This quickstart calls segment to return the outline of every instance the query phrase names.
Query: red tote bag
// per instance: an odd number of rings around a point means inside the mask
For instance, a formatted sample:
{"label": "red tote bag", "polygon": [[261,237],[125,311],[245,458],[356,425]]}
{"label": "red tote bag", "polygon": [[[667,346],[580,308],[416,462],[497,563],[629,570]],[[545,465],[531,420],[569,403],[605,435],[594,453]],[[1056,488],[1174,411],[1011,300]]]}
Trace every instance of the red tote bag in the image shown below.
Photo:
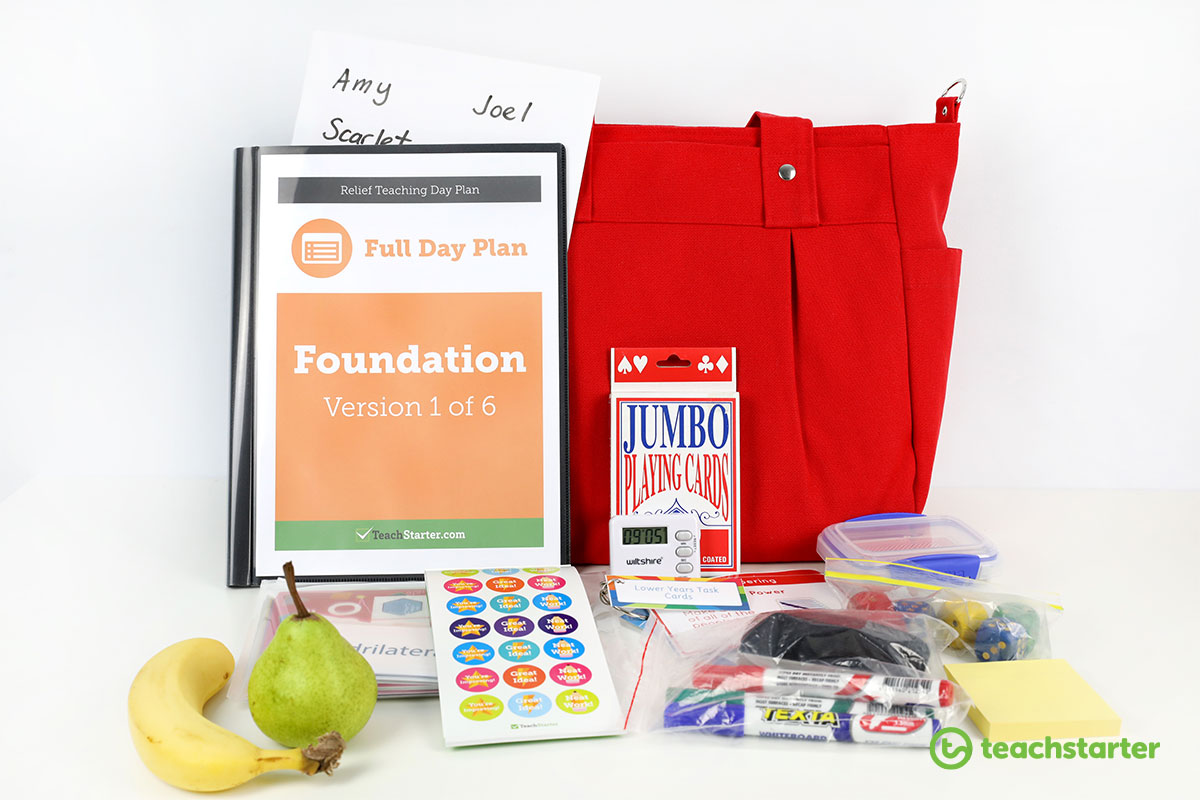
{"label": "red tote bag", "polygon": [[578,563],[607,563],[610,467],[608,353],[616,346],[737,346],[742,411],[741,506],[743,562],[815,560],[815,536],[829,523],[880,511],[921,511],[926,498],[942,412],[958,288],[961,251],[948,248],[942,229],[957,160],[959,98],[943,97],[931,124],[815,128],[807,119],[755,114],[746,128],[598,125],[594,127],[568,255],[572,559]]}

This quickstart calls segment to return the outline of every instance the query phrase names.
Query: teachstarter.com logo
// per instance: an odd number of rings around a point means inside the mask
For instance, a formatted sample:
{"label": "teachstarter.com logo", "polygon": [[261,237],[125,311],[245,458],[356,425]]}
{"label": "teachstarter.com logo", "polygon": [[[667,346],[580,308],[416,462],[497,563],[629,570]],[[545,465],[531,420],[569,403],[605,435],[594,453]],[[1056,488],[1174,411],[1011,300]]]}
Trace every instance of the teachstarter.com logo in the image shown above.
{"label": "teachstarter.com logo", "polygon": [[[981,743],[980,751],[985,759],[1081,760],[1154,759],[1161,742],[1131,742],[1124,737],[1119,741],[1087,741],[1083,739],[1056,741],[1047,736],[1043,740],[1028,742],[993,742],[986,738]],[[932,760],[938,767],[949,770],[959,769],[972,759],[975,751],[975,744],[964,731],[955,727],[947,727],[939,731],[931,742],[929,750]]]}
{"label": "teachstarter.com logo", "polygon": [[970,760],[973,754],[974,744],[968,735],[959,728],[949,727],[941,730],[936,734],[930,745],[930,752],[932,759],[936,765],[942,768],[951,770],[961,768]]}
{"label": "teachstarter.com logo", "polygon": [[297,230],[292,243],[292,255],[297,267],[310,276],[320,278],[331,277],[341,272],[349,262],[352,250],[351,239],[345,228],[336,221],[328,219],[314,219],[304,224]]}

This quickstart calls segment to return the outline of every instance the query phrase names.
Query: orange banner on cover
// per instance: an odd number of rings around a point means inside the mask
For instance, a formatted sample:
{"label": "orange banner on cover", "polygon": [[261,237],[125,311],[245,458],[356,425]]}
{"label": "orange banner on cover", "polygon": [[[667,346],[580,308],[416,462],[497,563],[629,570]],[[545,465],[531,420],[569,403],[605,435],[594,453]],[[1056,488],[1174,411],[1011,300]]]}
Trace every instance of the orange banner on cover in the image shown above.
{"label": "orange banner on cover", "polygon": [[540,518],[543,514],[542,303],[541,293],[409,293],[401,294],[279,294],[277,308],[276,517],[277,521],[384,519]]}

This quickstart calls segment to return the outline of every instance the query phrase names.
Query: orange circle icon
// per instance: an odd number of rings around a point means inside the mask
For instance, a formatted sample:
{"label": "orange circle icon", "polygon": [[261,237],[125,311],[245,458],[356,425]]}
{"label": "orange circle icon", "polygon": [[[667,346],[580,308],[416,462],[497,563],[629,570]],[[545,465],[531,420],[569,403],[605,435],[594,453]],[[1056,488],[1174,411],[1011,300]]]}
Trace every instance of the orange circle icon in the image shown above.
{"label": "orange circle icon", "polygon": [[349,262],[352,249],[350,236],[343,226],[331,219],[314,219],[301,226],[295,234],[292,244],[292,255],[297,266],[304,272],[312,277],[323,278],[331,277],[341,272]]}

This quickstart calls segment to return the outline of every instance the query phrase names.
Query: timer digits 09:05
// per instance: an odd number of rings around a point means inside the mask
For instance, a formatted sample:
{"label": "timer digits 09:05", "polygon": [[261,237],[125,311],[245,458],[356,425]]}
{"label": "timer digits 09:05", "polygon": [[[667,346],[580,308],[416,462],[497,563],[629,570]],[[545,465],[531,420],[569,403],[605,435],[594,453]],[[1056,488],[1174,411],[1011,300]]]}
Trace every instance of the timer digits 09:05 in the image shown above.
{"label": "timer digits 09:05", "polygon": [[663,577],[694,577],[700,573],[699,545],[700,531],[699,517],[690,513],[619,515],[610,519],[610,570],[615,574],[639,575]]}

